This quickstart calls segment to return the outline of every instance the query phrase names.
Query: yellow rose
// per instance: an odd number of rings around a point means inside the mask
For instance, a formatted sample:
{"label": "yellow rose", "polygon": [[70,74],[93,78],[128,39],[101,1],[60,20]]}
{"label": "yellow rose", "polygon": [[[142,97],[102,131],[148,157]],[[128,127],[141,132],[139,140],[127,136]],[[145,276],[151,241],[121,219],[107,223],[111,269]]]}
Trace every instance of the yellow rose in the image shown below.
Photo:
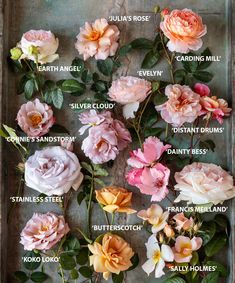
{"label": "yellow rose", "polygon": [[136,211],[130,208],[131,204],[132,193],[121,187],[110,186],[108,187],[103,188],[100,190],[96,190],[96,198],[98,202],[102,205],[104,210],[110,213],[119,212],[123,212],[129,214],[135,213]]}
{"label": "yellow rose", "polygon": [[129,269],[132,265],[131,258],[133,257],[134,253],[132,249],[128,243],[122,238],[114,234],[108,233],[104,235],[101,244],[95,241],[93,245],[87,245],[92,254],[94,254],[89,257],[90,261],[90,265],[94,265],[94,271],[103,273],[103,278],[107,281],[111,273],[119,274],[122,271]]}

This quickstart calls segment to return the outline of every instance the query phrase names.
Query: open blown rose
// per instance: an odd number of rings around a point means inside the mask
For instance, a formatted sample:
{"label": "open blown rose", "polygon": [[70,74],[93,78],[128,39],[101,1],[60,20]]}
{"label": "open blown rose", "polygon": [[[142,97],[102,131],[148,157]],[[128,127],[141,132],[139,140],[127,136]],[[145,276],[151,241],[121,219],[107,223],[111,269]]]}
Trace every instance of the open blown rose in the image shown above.
{"label": "open blown rose", "polygon": [[50,106],[49,106],[45,103],[41,103],[38,98],[33,101],[30,101],[22,105],[19,111],[18,110],[17,118],[18,124],[25,133],[30,137],[38,137],[47,134],[53,125],[55,121],[55,119],[53,116],[53,112]]}
{"label": "open blown rose", "polygon": [[72,186],[74,190],[78,189],[83,179],[83,174],[80,172],[81,168],[79,161],[76,155],[62,147],[58,146],[51,146],[39,151],[36,151],[33,155],[29,157],[25,164],[25,181],[27,186],[33,189],[45,194],[49,196],[54,195],[62,195],[68,192]]}
{"label": "open blown rose", "polygon": [[21,233],[21,239],[20,243],[24,246],[24,249],[30,251],[35,249],[40,250],[46,250],[50,249],[64,237],[70,230],[68,226],[65,222],[64,216],[57,216],[56,214],[47,212],[46,214],[34,213],[33,217],[29,220],[24,228]]}
{"label": "open blown rose", "polygon": [[203,24],[202,19],[200,16],[189,9],[184,9],[182,10],[174,10],[169,14],[164,15],[164,20],[160,23],[160,27],[164,34],[169,40],[167,46],[171,52],[175,51],[182,53],[187,53],[191,50],[195,51],[201,48],[203,43],[201,39],[207,32],[207,27]]}
{"label": "open blown rose", "polygon": [[86,21],[85,26],[80,28],[80,32],[77,36],[77,41],[75,45],[76,49],[78,50],[79,54],[83,55],[84,60],[86,60],[90,57],[94,57],[98,60],[99,59],[104,60],[110,56],[114,56],[117,50],[118,46],[118,41],[120,33],[117,26],[108,24],[107,20],[102,18],[95,20],[95,22],[91,24]]}

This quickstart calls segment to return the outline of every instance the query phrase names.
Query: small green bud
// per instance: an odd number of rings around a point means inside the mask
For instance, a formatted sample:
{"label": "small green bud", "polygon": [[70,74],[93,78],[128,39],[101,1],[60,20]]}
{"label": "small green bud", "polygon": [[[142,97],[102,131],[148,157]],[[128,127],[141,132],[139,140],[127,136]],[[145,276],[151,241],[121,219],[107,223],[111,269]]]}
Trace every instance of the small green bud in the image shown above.
{"label": "small green bud", "polygon": [[10,50],[11,58],[13,60],[19,60],[22,54],[23,54],[21,49],[19,47],[15,47]]}

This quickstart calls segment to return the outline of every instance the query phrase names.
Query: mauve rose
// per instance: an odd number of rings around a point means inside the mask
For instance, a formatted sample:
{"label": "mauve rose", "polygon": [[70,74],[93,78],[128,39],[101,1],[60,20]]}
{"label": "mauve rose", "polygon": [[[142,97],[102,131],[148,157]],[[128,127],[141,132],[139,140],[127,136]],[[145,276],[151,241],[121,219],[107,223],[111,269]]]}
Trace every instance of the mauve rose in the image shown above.
{"label": "mauve rose", "polygon": [[111,88],[109,90],[108,95],[110,98],[110,100],[114,101],[123,105],[124,105],[123,112],[124,117],[127,118],[133,118],[134,116],[134,112],[138,110],[139,104],[140,103],[145,100],[148,95],[150,94],[151,88],[151,83],[146,80],[135,77],[130,76],[126,76],[126,77],[123,76],[118,79],[112,82]]}
{"label": "mauve rose", "polygon": [[175,52],[174,51],[182,53],[187,53],[191,50],[195,51],[201,48],[203,43],[201,39],[207,32],[207,27],[203,24],[202,19],[200,16],[189,9],[185,9],[181,10],[174,10],[169,14],[164,15],[164,20],[160,23],[160,27],[164,34],[169,40],[167,46],[171,52]]}
{"label": "mauve rose", "polygon": [[68,192],[72,186],[74,190],[78,189],[83,179],[82,173],[80,172],[81,168],[79,161],[76,155],[60,146],[51,146],[39,151],[36,151],[33,155],[29,157],[25,164],[25,181],[27,186],[33,189],[45,194],[49,196],[54,195],[62,195]]}
{"label": "mauve rose", "polygon": [[54,61],[59,58],[59,56],[56,52],[58,48],[59,44],[59,41],[51,31],[39,30],[31,30],[25,33],[24,33],[19,44],[19,46],[22,50],[23,54],[21,58],[26,58],[34,61],[35,62],[37,61],[42,64],[50,63]]}
{"label": "mauve rose", "polygon": [[61,146],[62,147],[68,150],[69,151],[73,152],[74,145],[72,141],[70,140],[61,140],[60,144]]}
{"label": "mauve rose", "polygon": [[34,213],[31,219],[27,223],[25,227],[20,234],[21,238],[20,242],[24,247],[24,249],[30,251],[35,249],[40,250],[49,250],[63,238],[70,230],[67,223],[66,224],[63,216],[57,216],[56,214],[48,212],[47,214]]}
{"label": "mauve rose", "polygon": [[86,22],[84,26],[80,28],[80,32],[77,36],[77,42],[75,43],[75,47],[78,51],[81,56],[82,54],[85,61],[90,57],[95,56],[95,59],[99,59],[104,60],[110,56],[114,56],[118,48],[118,41],[120,33],[117,26],[108,24],[107,20],[102,18],[103,19],[97,19],[94,23],[90,24],[91,23]]}
{"label": "mauve rose", "polygon": [[16,120],[18,121],[18,124],[25,133],[30,137],[38,137],[47,134],[53,125],[55,121],[55,119],[53,116],[53,112],[50,106],[49,106],[45,103],[41,103],[38,98],[33,101],[30,101],[24,104],[23,104],[18,112]]}
{"label": "mauve rose", "polygon": [[175,200],[175,202],[183,201],[187,201],[188,203],[201,204],[212,203],[215,205],[222,203],[226,200],[235,197],[235,188],[233,184],[233,177],[219,166],[214,164],[195,162],[190,165],[185,166],[182,171],[175,173],[175,178],[176,182],[175,189],[180,192],[179,196]]}
{"label": "mauve rose", "polygon": [[186,86],[182,86],[178,84],[173,85],[168,85],[165,90],[165,93],[169,100],[162,105],[156,106],[156,110],[161,112],[162,119],[176,127],[181,127],[185,122],[192,123],[201,113],[200,96],[196,93],[192,91],[190,87]]}

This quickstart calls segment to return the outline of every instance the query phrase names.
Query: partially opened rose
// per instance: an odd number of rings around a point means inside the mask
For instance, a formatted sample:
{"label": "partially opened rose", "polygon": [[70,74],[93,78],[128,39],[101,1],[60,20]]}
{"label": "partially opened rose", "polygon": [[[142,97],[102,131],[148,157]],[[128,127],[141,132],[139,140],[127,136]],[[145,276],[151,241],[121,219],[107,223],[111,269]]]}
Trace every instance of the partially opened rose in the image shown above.
{"label": "partially opened rose", "polygon": [[108,233],[103,236],[102,243],[94,242],[94,244],[87,246],[92,254],[89,258],[90,258],[90,265],[93,265],[95,272],[99,272],[103,273],[103,278],[107,281],[112,273],[118,274],[122,271],[129,269],[132,265],[131,258],[133,257],[134,253],[132,249],[128,243],[124,239],[117,235]]}
{"label": "partially opened rose", "polygon": [[24,246],[24,249],[30,251],[35,249],[40,250],[49,250],[65,236],[70,230],[67,223],[66,224],[63,216],[57,216],[56,214],[47,212],[46,214],[35,213],[32,217],[27,223],[24,229],[22,230],[20,243]]}
{"label": "partially opened rose", "polygon": [[20,59],[26,58],[39,63],[43,64],[50,63],[54,61],[59,58],[59,56],[56,52],[58,48],[59,44],[59,41],[51,31],[39,30],[31,30],[25,33],[24,33],[19,44],[19,46],[22,50],[23,54]]}
{"label": "partially opened rose", "polygon": [[187,53],[191,50],[196,51],[201,48],[203,43],[201,37],[207,33],[207,27],[203,24],[202,19],[200,16],[189,9],[185,9],[181,10],[174,10],[169,14],[164,15],[164,20],[160,23],[160,27],[164,34],[169,40],[167,46],[171,52],[175,52],[174,51],[182,53]]}
{"label": "partially opened rose", "polygon": [[62,195],[68,192],[72,186],[74,190],[78,189],[83,179],[83,174],[79,171],[81,171],[81,167],[78,159],[76,155],[62,147],[58,146],[51,146],[35,152],[34,154],[29,157],[25,164],[25,181],[27,186],[33,189],[45,194],[49,196],[54,195]]}
{"label": "partially opened rose", "polygon": [[33,101],[30,101],[22,105],[20,109],[17,114],[17,118],[18,124],[23,131],[30,137],[38,137],[47,134],[53,125],[55,121],[55,119],[53,116],[53,112],[50,106],[49,106],[45,103],[41,103],[38,98]]}
{"label": "partially opened rose", "polygon": [[183,201],[187,201],[188,203],[201,204],[212,203],[215,205],[222,203],[226,200],[235,197],[235,187],[233,184],[233,177],[219,166],[213,164],[207,163],[195,162],[190,165],[185,166],[182,171],[175,173],[175,178],[176,182],[175,189],[180,192],[179,196],[175,200],[175,202]]}
{"label": "partially opened rose", "polygon": [[194,226],[194,222],[192,217],[189,218],[185,217],[184,213],[183,212],[181,213],[176,214],[173,218],[175,220],[176,224],[176,228],[179,232],[182,228],[182,230],[187,231],[193,228]]}
{"label": "partially opened rose", "polygon": [[121,187],[109,186],[95,191],[97,201],[102,205],[104,210],[110,213],[119,212],[128,213],[126,214],[131,214],[136,212],[135,210],[131,209],[131,203],[132,193]]}

